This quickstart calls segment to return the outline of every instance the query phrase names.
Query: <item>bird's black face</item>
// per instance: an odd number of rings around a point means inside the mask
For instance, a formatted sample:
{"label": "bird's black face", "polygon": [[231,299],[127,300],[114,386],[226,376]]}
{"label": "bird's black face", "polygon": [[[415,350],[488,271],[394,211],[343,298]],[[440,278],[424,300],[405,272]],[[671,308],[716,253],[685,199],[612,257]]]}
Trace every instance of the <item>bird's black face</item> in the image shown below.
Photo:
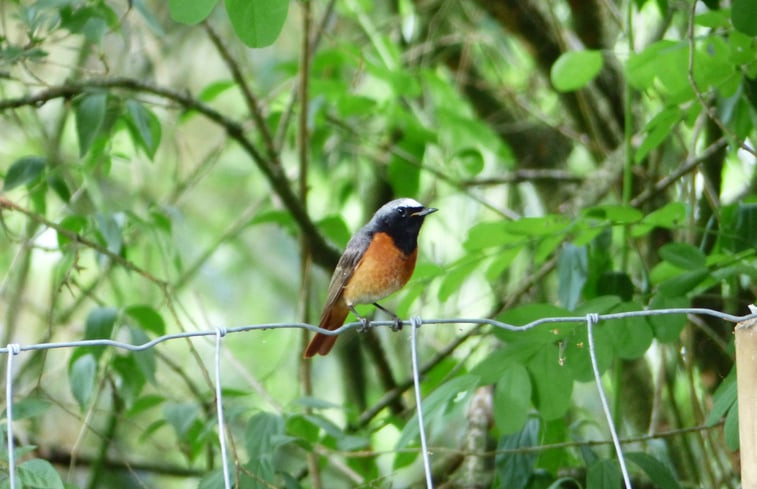
{"label": "bird's black face", "polygon": [[397,247],[407,254],[411,253],[417,245],[417,236],[426,216],[436,211],[436,208],[428,208],[411,199],[398,199],[383,206],[373,217],[374,232],[384,232],[391,236]]}

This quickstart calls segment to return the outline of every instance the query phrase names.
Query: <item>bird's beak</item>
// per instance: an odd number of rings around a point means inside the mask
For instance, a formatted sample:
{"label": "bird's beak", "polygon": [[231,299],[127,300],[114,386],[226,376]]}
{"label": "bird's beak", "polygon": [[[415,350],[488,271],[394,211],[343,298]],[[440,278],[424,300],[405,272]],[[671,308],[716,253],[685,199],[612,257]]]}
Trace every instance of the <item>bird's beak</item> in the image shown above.
{"label": "bird's beak", "polygon": [[422,217],[430,214],[437,211],[439,209],[435,208],[425,208],[412,214],[411,215],[411,216],[416,217]]}

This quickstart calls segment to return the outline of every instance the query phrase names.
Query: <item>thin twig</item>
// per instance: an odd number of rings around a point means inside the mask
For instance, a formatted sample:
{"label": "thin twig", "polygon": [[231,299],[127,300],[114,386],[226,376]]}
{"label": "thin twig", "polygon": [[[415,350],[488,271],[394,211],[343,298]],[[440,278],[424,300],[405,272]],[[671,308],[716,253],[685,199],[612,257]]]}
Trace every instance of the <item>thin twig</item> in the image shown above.
{"label": "thin twig", "polygon": [[90,79],[57,86],[32,95],[0,100],[0,112],[7,110],[29,106],[38,107],[51,100],[59,98],[69,99],[92,89],[110,89],[115,88],[152,94],[176,103],[186,110],[196,111],[220,126],[226,131],[230,138],[236,141],[250,157],[266,178],[273,189],[309,241],[313,256],[314,262],[326,268],[333,268],[338,260],[339,252],[329,244],[310,218],[292,189],[287,176],[279,166],[273,165],[261,154],[252,142],[245,134],[245,130],[242,125],[206,104],[186,93],[131,78],[115,77],[117,78]]}
{"label": "thin twig", "polygon": [[241,91],[246,104],[254,120],[256,127],[260,133],[270,159],[270,163],[276,166],[280,166],[280,162],[279,155],[274,145],[273,137],[265,120],[258,101],[241,70],[237,61],[228,50],[216,32],[206,20],[203,24],[213,45],[215,46],[231,73],[232,77],[239,87]]}
{"label": "thin twig", "polygon": [[714,108],[710,106],[698,86],[694,77],[695,42],[694,31],[696,9],[698,2],[692,0],[690,10],[688,32],[689,51],[687,73],[689,83],[695,95],[703,110],[712,121],[730,138],[738,144],[741,148],[757,157],[757,152],[744,141],[740,141],[734,132],[723,123],[717,115]]}

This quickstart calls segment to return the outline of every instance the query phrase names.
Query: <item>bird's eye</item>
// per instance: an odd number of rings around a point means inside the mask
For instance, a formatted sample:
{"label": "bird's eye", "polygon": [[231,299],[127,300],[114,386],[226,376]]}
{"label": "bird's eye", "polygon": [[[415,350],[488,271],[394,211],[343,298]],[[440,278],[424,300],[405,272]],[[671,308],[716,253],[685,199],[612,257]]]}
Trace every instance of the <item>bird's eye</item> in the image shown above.
{"label": "bird's eye", "polygon": [[397,212],[400,216],[401,217],[405,217],[407,214],[407,210],[403,207],[399,207],[398,209],[397,207]]}

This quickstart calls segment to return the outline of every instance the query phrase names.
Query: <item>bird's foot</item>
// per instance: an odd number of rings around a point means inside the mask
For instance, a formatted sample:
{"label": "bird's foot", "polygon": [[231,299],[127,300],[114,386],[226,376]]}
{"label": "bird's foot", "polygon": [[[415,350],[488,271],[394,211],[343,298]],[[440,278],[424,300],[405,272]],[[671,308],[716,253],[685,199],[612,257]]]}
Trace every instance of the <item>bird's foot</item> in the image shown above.
{"label": "bird's foot", "polygon": [[402,330],[403,325],[402,321],[399,317],[395,316],[393,318],[393,324],[391,327],[392,331],[397,332],[401,330]]}
{"label": "bird's foot", "polygon": [[357,319],[361,322],[361,326],[357,328],[357,332],[360,333],[364,333],[368,331],[371,327],[371,323],[369,319],[366,317],[362,317],[358,316]]}

